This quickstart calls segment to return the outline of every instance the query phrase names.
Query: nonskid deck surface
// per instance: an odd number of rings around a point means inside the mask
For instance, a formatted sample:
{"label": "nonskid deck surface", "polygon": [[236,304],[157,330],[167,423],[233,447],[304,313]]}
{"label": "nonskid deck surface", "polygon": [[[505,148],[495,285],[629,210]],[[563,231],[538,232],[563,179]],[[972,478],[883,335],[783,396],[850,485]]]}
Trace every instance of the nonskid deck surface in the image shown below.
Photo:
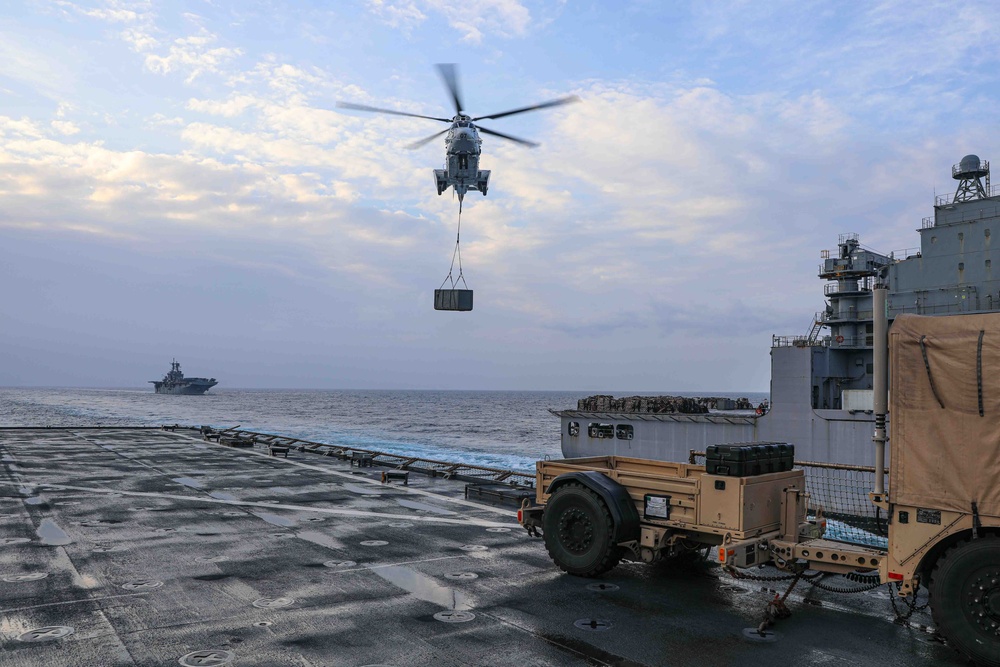
{"label": "nonskid deck surface", "polygon": [[[965,661],[926,632],[895,623],[884,590],[844,597],[804,587],[790,598],[794,616],[780,623],[776,642],[748,640],[742,630],[758,624],[765,602],[775,594],[760,583],[734,582],[711,566],[622,565],[597,582],[563,575],[551,563],[540,540],[528,537],[513,520],[513,509],[463,500],[464,483],[411,475],[408,486],[379,484],[380,469],[351,469],[347,463],[293,450],[288,459],[204,442],[182,431],[0,429],[0,666],[81,667],[130,665],[365,666],[735,665],[767,660],[778,664],[963,665]],[[927,612],[917,612],[910,622],[930,624]]]}

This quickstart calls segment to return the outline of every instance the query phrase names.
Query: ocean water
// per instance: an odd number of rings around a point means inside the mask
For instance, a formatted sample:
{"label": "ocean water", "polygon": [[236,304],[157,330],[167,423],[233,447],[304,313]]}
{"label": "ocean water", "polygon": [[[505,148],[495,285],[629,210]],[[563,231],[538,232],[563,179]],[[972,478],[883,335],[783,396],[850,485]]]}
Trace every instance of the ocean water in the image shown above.
{"label": "ocean water", "polygon": [[[160,395],[146,389],[13,388],[0,388],[0,426],[116,426],[176,424],[222,428],[239,425],[246,429],[328,443],[414,456],[532,472],[536,461],[545,457],[560,458],[560,420],[548,411],[575,408],[577,401],[593,392],[478,391],[248,390],[213,389],[204,396]],[[755,405],[768,396],[764,393],[705,392],[701,396],[748,397]],[[618,397],[650,392],[614,392]],[[659,392],[665,394],[695,396],[699,393]]]}

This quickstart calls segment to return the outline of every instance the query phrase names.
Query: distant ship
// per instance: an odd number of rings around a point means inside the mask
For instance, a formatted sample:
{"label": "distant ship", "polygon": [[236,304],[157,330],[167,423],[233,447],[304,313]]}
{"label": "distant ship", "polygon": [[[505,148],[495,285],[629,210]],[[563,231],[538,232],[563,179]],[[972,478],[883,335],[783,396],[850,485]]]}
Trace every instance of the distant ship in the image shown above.
{"label": "distant ship", "polygon": [[185,378],[180,368],[180,363],[173,359],[171,369],[160,381],[149,381],[154,384],[155,392],[159,394],[192,395],[201,395],[218,383],[215,378]]}

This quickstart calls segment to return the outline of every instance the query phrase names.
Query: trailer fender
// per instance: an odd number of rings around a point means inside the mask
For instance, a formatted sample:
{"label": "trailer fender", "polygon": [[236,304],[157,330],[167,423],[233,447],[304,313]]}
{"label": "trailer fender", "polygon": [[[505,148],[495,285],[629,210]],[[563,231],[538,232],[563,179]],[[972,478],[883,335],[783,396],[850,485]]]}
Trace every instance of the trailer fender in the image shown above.
{"label": "trailer fender", "polygon": [[597,494],[608,508],[614,523],[614,543],[619,543],[640,540],[640,518],[634,502],[625,487],[604,474],[594,471],[581,471],[562,474],[555,478],[546,490],[546,494],[551,494],[561,486],[569,482],[577,482]]}

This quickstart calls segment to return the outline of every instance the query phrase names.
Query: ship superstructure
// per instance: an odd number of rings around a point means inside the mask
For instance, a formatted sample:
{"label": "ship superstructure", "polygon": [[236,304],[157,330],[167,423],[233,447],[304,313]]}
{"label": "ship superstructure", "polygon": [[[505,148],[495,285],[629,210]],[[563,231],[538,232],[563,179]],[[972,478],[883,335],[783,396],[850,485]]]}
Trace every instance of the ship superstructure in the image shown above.
{"label": "ship superstructure", "polygon": [[155,392],[159,394],[190,395],[199,395],[203,394],[218,383],[215,378],[200,378],[196,377],[186,378],[180,368],[180,363],[172,359],[171,369],[160,381],[149,381],[154,384]]}
{"label": "ship superstructure", "polygon": [[561,418],[562,453],[568,457],[614,454],[685,462],[691,450],[703,451],[707,445],[736,442],[765,441],[794,443],[799,460],[868,465],[873,464],[873,287],[884,286],[889,289],[887,307],[890,320],[901,314],[946,315],[1000,310],[1000,273],[992,274],[992,230],[1000,231],[1000,194],[989,183],[989,163],[969,154],[951,169],[957,184],[955,194],[936,196],[933,214],[920,222],[920,248],[882,254],[862,245],[857,234],[841,234],[836,251],[822,251],[818,275],[824,281],[825,308],[816,314],[808,334],[772,337],[770,409],[765,415],[725,413],[660,415],[578,410],[553,411]]}

